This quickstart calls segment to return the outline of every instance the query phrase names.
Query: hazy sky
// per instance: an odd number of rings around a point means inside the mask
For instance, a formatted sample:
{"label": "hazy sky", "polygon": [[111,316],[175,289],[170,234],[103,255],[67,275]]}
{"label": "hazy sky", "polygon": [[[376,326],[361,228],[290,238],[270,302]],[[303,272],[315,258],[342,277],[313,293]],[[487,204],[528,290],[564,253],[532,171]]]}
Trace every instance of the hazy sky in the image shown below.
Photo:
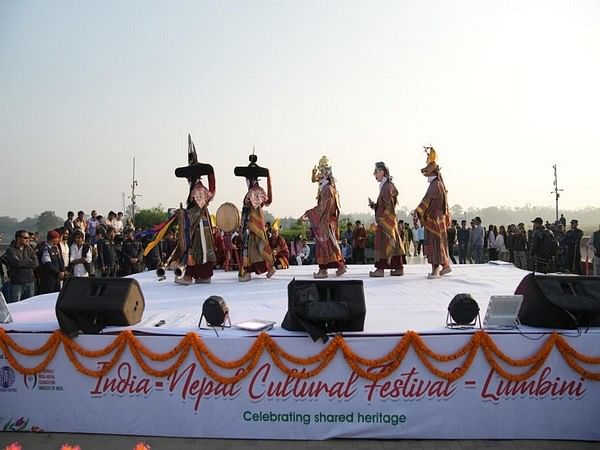
{"label": "hazy sky", "polygon": [[372,175],[374,162],[386,161],[400,191],[399,203],[414,209],[426,189],[426,181],[419,171],[426,161],[421,146],[431,144],[437,149],[452,206],[554,205],[552,164],[558,164],[562,208],[597,206],[600,187],[600,2],[596,1],[312,1],[80,1],[0,0],[0,214],[22,218],[50,209],[63,217],[68,209],[122,210],[122,193],[130,194],[132,159],[136,157],[139,207],[176,206],[187,196],[187,182],[174,177],[174,168],[187,164],[187,133],[191,133],[201,160],[215,166],[218,192],[211,209],[227,201],[240,204],[246,189],[244,180],[233,176],[234,165],[245,165],[254,144],[261,164],[272,169],[274,201],[269,211],[277,216],[299,216],[315,203],[316,186],[310,182],[311,169],[325,153],[330,159],[338,182],[343,212],[367,212],[367,197],[376,198],[378,187]]}

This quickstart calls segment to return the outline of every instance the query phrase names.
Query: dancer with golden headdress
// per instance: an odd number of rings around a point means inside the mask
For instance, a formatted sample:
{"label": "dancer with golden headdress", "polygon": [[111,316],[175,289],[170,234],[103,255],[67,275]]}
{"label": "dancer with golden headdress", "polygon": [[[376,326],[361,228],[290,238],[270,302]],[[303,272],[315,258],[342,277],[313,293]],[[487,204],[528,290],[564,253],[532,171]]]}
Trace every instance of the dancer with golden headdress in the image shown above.
{"label": "dancer with golden headdress", "polygon": [[376,270],[368,273],[370,277],[384,277],[384,269],[391,269],[390,275],[395,276],[399,276],[403,275],[403,270],[402,257],[404,254],[404,247],[399,232],[397,224],[395,209],[397,202],[398,191],[393,183],[387,167],[384,162],[376,162],[373,175],[379,183],[379,195],[376,203],[369,199],[369,205],[375,212],[376,225],[375,240],[375,264]]}
{"label": "dancer with golden headdress", "polygon": [[340,276],[346,272],[346,266],[338,243],[339,237],[338,225],[339,211],[339,200],[334,178],[332,174],[332,169],[326,156],[324,156],[319,160],[319,165],[313,168],[311,180],[319,183],[317,201],[317,206],[305,212],[303,216],[309,220],[315,239],[315,249],[316,259],[319,266],[319,272],[313,274],[314,278],[328,278],[327,268],[336,268],[336,276]]}
{"label": "dancer with golden headdress", "polygon": [[450,217],[447,200],[447,191],[440,172],[440,167],[437,163],[437,155],[432,146],[424,147],[427,157],[427,166],[420,170],[422,174],[428,178],[429,186],[424,197],[415,210],[414,219],[416,224],[417,218],[425,229],[425,247],[424,252],[433,269],[427,278],[433,279],[438,278],[452,271],[449,262],[447,230],[450,225]]}
{"label": "dancer with golden headdress", "polygon": [[269,238],[269,244],[273,252],[274,266],[275,264],[276,269],[285,269],[289,268],[289,260],[290,252],[287,244],[284,238],[280,234],[280,220],[278,217],[273,223],[271,227],[272,234]]}

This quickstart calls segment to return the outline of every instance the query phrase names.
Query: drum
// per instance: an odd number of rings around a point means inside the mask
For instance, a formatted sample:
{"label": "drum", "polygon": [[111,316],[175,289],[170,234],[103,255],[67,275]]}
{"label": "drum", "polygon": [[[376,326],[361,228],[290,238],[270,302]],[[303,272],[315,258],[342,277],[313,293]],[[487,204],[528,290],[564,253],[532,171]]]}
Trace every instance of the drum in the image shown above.
{"label": "drum", "polygon": [[234,204],[226,202],[220,205],[216,212],[216,221],[219,228],[225,232],[232,232],[239,228],[240,224],[240,214],[238,208]]}

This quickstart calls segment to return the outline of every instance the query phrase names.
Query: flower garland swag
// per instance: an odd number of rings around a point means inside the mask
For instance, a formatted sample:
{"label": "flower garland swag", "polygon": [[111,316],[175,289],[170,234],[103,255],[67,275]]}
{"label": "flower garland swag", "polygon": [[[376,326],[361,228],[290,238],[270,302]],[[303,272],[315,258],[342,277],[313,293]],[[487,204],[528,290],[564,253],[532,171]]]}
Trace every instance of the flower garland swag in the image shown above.
{"label": "flower garland swag", "polygon": [[[22,374],[31,375],[39,373],[49,365],[61,344],[72,365],[81,373],[91,377],[103,377],[118,363],[127,347],[143,372],[151,376],[162,378],[174,373],[187,359],[191,350],[206,374],[216,381],[227,385],[236,383],[248,376],[257,365],[262,355],[267,352],[276,366],[286,375],[292,378],[303,379],[314,377],[324,370],[339,351],[350,368],[360,377],[374,381],[378,381],[390,375],[399,368],[411,346],[428,370],[437,377],[450,381],[455,381],[467,373],[480,349],[489,364],[500,377],[516,382],[522,381],[534,375],[545,362],[552,350],[556,348],[571,368],[584,378],[600,382],[600,372],[591,372],[581,364],[600,365],[600,358],[583,355],[572,348],[562,336],[555,332],[550,335],[535,354],[528,358],[514,359],[500,350],[489,334],[483,331],[474,333],[468,343],[454,353],[444,355],[432,351],[415,331],[408,331],[399,341],[390,352],[378,358],[365,358],[355,353],[340,334],[336,336],[320,352],[312,356],[301,358],[288,353],[268,334],[262,333],[256,338],[244,356],[227,362],[211,352],[202,339],[193,332],[187,333],[173,349],[164,353],[154,353],[143,345],[130,330],[124,331],[105,347],[97,350],[87,350],[59,331],[55,331],[43,345],[36,349],[28,349],[16,343],[4,329],[0,327],[0,349],[12,367]],[[97,370],[92,370],[80,362],[80,358],[95,359],[111,355],[110,361]],[[27,357],[46,357],[34,367],[26,367],[17,360],[14,353]],[[438,369],[433,361],[444,363],[455,361],[463,358],[461,366],[450,371]],[[176,359],[170,366],[162,370],[153,368],[147,361],[164,363]],[[505,365],[527,369],[519,373],[512,373],[505,369]],[[229,376],[220,374],[214,367],[236,372]]]}

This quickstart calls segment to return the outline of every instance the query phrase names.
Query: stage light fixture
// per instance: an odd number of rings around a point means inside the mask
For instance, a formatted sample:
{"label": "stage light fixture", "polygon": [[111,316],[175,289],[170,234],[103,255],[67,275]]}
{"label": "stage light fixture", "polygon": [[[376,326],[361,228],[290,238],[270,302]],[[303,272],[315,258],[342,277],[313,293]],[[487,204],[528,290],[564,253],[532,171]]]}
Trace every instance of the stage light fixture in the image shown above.
{"label": "stage light fixture", "polygon": [[[201,327],[202,319],[204,318],[208,326],[215,327],[221,327],[223,328],[231,326],[229,315],[229,309],[226,303],[222,297],[213,295],[207,298],[203,304],[201,317],[198,326]],[[227,321],[229,324],[225,325]]]}
{"label": "stage light fixture", "polygon": [[462,293],[456,295],[451,301],[448,307],[448,311],[446,325],[451,328],[456,327],[475,327],[477,322],[479,319],[479,326],[481,329],[481,322],[479,314],[479,306],[469,293]]}

